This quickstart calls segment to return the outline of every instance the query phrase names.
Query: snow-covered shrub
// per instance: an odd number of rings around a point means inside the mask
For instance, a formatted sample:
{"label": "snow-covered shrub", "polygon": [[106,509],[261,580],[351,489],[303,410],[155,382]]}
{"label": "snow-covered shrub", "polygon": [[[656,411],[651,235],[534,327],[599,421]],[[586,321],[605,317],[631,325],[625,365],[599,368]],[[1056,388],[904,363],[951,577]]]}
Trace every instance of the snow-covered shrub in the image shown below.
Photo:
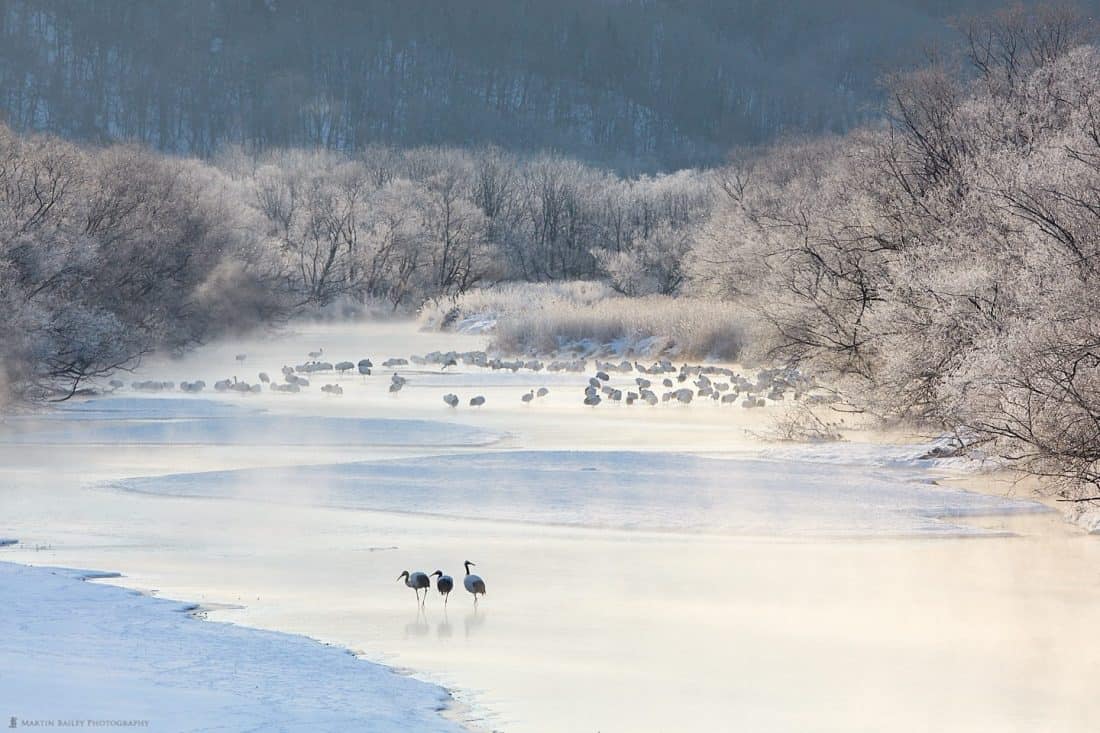
{"label": "snow-covered shrub", "polygon": [[629,249],[619,251],[599,250],[594,253],[613,288],[624,295],[633,296],[658,294],[663,295],[674,295],[679,291],[687,276],[685,260],[692,247],[695,231],[687,227],[675,228],[667,224],[660,224],[648,237],[635,242]]}
{"label": "snow-covered shrub", "polygon": [[784,409],[772,414],[771,425],[766,430],[752,433],[756,437],[768,441],[806,443],[835,442],[844,440],[841,430],[841,423],[837,420],[831,420],[816,411],[804,402],[793,402]]}

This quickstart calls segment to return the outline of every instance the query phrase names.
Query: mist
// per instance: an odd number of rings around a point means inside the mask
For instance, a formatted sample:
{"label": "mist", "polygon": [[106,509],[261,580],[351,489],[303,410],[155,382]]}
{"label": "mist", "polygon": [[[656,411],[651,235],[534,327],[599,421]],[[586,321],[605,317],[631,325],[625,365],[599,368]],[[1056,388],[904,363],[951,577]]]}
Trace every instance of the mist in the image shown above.
{"label": "mist", "polygon": [[1100,350],[1100,3],[979,0],[488,0],[477,2],[0,0],[0,609],[0,710],[14,727],[138,725],[151,730],[601,731],[754,730],[1092,731],[1100,711],[1092,683],[1100,648],[1086,643],[1100,613]]}

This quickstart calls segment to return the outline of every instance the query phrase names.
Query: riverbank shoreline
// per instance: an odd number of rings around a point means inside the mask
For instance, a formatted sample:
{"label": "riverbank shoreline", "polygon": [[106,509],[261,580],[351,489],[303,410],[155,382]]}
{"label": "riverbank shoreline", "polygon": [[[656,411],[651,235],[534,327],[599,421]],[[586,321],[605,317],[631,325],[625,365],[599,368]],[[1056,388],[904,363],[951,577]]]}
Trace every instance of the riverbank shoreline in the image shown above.
{"label": "riverbank shoreline", "polygon": [[194,603],[165,599],[117,585],[92,582],[107,578],[125,582],[117,573],[28,565],[0,559],[0,666],[0,710],[27,725],[39,721],[126,721],[147,730],[192,731],[219,729],[304,729],[330,731],[353,729],[385,732],[411,729],[455,733],[469,730],[457,722],[451,692],[363,659],[346,650],[299,635],[267,631],[205,619]]}

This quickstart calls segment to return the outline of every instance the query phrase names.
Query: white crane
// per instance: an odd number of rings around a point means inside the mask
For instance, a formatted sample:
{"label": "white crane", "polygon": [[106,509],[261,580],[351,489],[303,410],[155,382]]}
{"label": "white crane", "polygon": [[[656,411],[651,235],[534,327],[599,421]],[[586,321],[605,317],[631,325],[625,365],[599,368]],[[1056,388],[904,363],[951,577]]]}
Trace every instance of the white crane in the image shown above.
{"label": "white crane", "polygon": [[432,577],[438,576],[437,584],[436,587],[440,594],[445,597],[445,607],[449,599],[449,594],[452,590],[454,586],[453,577],[444,574],[440,569],[431,574]]}
{"label": "white crane", "polygon": [[416,593],[418,605],[423,605],[420,595],[420,589],[425,589],[424,600],[427,596],[427,591],[432,586],[429,577],[425,573],[418,571],[411,572],[407,571],[403,571],[396,580],[404,580],[406,587],[413,588]]}
{"label": "white crane", "polygon": [[469,561],[465,561],[466,574],[464,580],[464,586],[467,591],[474,595],[475,606],[478,601],[478,595],[485,595],[486,591],[486,586],[484,581],[480,576],[470,573],[470,567],[476,565]]}

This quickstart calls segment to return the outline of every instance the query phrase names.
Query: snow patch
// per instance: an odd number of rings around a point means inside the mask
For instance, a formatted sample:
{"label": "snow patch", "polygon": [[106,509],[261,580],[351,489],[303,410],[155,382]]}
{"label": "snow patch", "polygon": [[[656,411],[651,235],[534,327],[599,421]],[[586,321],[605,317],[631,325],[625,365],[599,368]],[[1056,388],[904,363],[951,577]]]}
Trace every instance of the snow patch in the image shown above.
{"label": "snow patch", "polygon": [[490,333],[495,329],[498,321],[498,315],[494,313],[481,313],[461,318],[456,322],[452,328],[453,331],[466,334],[475,335]]}
{"label": "snow patch", "polygon": [[1069,510],[1069,517],[1072,522],[1086,531],[1089,535],[1100,535],[1100,508],[1094,506],[1090,506],[1086,503],[1078,503]]}
{"label": "snow patch", "polygon": [[199,620],[181,612],[193,606],[142,595],[117,587],[80,581],[105,574],[69,569],[29,567],[0,562],[0,669],[5,672],[0,690],[0,710],[20,722],[81,720],[148,721],[140,729],[156,731],[264,730],[338,731],[351,730],[385,733],[410,730],[455,733],[463,729],[438,714],[449,705],[449,694],[442,688],[399,675],[386,667],[361,660],[347,651],[303,637]]}

